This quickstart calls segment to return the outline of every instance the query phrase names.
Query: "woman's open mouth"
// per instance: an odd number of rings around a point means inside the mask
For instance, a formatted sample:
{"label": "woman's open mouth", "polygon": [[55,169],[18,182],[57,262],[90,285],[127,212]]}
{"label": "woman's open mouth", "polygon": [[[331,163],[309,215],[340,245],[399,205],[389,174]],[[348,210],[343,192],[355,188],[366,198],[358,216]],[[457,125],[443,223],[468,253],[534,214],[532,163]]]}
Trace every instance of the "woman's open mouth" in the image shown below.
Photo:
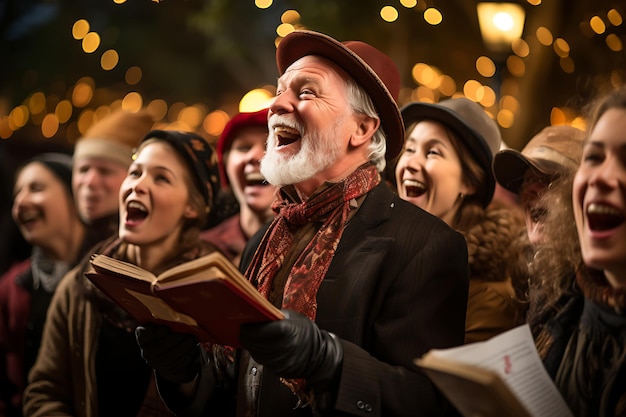
{"label": "woman's open mouth", "polygon": [[586,213],[590,230],[595,231],[606,231],[620,226],[626,219],[623,212],[611,205],[596,203],[590,203],[587,207]]}
{"label": "woman's open mouth", "polygon": [[418,197],[424,194],[428,190],[425,184],[419,181],[415,180],[411,180],[407,179],[408,180],[403,180],[402,184],[407,195],[407,197]]}

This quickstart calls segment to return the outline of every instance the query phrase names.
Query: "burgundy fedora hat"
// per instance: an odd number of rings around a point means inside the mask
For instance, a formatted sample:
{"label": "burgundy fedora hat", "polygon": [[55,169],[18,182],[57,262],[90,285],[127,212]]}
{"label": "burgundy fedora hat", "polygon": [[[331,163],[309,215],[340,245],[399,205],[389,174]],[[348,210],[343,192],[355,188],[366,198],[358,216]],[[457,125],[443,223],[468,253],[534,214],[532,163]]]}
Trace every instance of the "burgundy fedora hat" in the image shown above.
{"label": "burgundy fedora hat", "polygon": [[281,76],[291,64],[304,56],[313,55],[324,57],[337,65],[353,78],[369,95],[381,120],[381,125],[386,135],[387,145],[386,159],[391,160],[401,152],[404,140],[404,124],[397,104],[400,88],[400,76],[397,66],[391,58],[369,44],[359,41],[352,41],[340,42],[329,36],[318,32],[303,30],[297,30],[287,35],[278,45],[276,57],[279,72]]}

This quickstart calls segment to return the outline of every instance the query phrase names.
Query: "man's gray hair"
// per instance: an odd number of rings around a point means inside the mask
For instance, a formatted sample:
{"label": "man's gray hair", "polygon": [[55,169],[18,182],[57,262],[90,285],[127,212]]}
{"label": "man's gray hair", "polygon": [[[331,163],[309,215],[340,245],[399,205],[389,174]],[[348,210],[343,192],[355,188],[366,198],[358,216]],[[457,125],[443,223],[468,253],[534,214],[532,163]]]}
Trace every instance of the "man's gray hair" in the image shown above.
{"label": "man's gray hair", "polygon": [[[352,79],[348,77],[346,86],[347,90],[347,98],[354,112],[358,114],[363,114],[375,118],[380,119],[377,113],[370,97],[365,90]],[[369,147],[369,160],[374,163],[378,171],[381,172],[385,169],[386,163],[385,155],[386,153],[386,136],[381,124],[372,137],[372,142]]]}

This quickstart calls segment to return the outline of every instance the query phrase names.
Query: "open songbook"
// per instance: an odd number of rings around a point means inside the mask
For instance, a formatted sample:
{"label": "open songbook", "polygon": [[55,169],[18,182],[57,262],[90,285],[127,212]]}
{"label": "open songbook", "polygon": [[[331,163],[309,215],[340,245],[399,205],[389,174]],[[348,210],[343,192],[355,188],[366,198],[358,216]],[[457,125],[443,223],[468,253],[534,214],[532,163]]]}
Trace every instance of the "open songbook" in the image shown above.
{"label": "open songbook", "polygon": [[254,287],[225,256],[217,251],[203,257],[176,266],[157,276],[133,264],[115,259],[105,255],[93,255],[91,261],[92,270],[84,273],[90,281],[140,323],[151,323],[164,324],[176,331],[195,334],[201,342],[211,342],[235,347],[239,347],[239,329],[242,324],[283,319],[283,314],[257,291]]}
{"label": "open songbook", "polygon": [[415,360],[416,365],[422,369],[434,383],[465,417],[572,417],[572,414],[544,367],[539,357],[528,325],[523,325],[484,341],[447,349],[433,349],[420,358]]}

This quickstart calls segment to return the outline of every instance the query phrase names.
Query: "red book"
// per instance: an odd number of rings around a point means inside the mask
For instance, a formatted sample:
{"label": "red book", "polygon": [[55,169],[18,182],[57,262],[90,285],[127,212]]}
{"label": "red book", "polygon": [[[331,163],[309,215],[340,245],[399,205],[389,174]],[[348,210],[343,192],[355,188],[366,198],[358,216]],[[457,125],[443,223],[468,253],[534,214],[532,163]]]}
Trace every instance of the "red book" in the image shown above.
{"label": "red book", "polygon": [[201,342],[210,342],[240,348],[239,329],[243,323],[265,322],[284,318],[282,312],[265,299],[228,259],[218,251],[205,256],[176,266],[163,272],[157,276],[139,266],[103,255],[94,255],[90,261],[93,268],[85,274],[91,282],[140,323],[150,323],[165,324],[175,331],[195,334]]}

